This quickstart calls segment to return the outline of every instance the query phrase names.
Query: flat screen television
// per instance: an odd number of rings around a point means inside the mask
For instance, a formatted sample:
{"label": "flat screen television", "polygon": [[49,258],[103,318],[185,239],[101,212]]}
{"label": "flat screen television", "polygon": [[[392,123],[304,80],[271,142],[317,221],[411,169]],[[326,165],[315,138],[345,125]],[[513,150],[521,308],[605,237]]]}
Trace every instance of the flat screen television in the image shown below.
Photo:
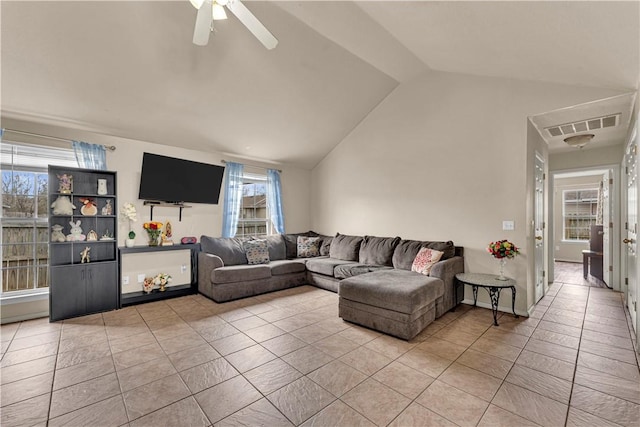
{"label": "flat screen television", "polygon": [[218,204],[222,181],[225,167],[192,161],[158,155],[144,152],[139,192],[139,198],[145,200],[176,203],[185,202],[209,204]]}

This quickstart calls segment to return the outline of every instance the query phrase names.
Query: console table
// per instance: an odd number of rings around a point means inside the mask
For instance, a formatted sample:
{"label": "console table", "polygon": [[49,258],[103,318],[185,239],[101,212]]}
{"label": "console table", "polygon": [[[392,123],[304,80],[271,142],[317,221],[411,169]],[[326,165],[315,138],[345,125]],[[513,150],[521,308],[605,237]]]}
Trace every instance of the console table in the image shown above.
{"label": "console table", "polygon": [[515,280],[510,278],[506,280],[498,280],[496,275],[477,273],[459,273],[455,275],[457,280],[464,284],[472,286],[474,299],[474,307],[477,303],[477,297],[478,287],[484,288],[488,291],[491,301],[493,317],[495,326],[499,326],[497,320],[497,311],[501,289],[510,288],[512,292],[512,310],[515,317],[519,317],[515,312],[515,305],[516,293]]}
{"label": "console table", "polygon": [[197,262],[200,249],[200,244],[183,244],[167,246],[158,246],[154,247],[144,246],[138,246],[129,248],[123,247],[119,247],[118,254],[120,271],[119,276],[119,288],[122,293],[122,259],[123,255],[137,253],[157,252],[181,250],[191,250],[190,262],[191,272],[189,284],[167,287],[165,291],[161,292],[154,290],[148,294],[142,291],[123,294],[120,295],[121,307],[136,304],[194,294],[198,292],[197,282],[198,274],[198,266]]}

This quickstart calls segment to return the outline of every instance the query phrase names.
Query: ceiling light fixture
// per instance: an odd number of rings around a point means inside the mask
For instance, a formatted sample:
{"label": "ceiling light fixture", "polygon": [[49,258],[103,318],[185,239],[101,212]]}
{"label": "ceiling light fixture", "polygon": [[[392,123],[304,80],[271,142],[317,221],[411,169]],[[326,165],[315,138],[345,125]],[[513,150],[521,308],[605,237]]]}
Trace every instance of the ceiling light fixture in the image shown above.
{"label": "ceiling light fixture", "polygon": [[582,134],[580,135],[576,135],[565,138],[564,141],[567,144],[572,147],[576,147],[581,148],[587,144],[594,138],[595,134]]}
{"label": "ceiling light fixture", "polygon": [[227,19],[227,16],[224,9],[223,5],[222,5],[217,1],[213,3],[213,10],[212,12],[213,20],[223,20]]}
{"label": "ceiling light fixture", "polygon": [[201,9],[200,8],[204,2],[204,0],[190,0],[191,4],[197,9]]}

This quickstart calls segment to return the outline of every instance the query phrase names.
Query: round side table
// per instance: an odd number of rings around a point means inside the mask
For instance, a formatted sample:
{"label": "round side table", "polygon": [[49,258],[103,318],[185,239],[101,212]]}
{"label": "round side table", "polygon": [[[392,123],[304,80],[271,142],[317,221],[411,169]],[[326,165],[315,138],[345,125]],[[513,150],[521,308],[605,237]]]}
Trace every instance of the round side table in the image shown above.
{"label": "round side table", "polygon": [[519,317],[515,312],[516,286],[515,288],[516,280],[509,278],[506,280],[498,280],[496,275],[477,273],[459,273],[454,277],[463,284],[472,286],[475,307],[477,303],[477,297],[478,287],[484,288],[488,291],[491,301],[493,317],[495,326],[499,326],[497,320],[497,311],[501,289],[509,288],[512,292],[512,310],[515,317]]}

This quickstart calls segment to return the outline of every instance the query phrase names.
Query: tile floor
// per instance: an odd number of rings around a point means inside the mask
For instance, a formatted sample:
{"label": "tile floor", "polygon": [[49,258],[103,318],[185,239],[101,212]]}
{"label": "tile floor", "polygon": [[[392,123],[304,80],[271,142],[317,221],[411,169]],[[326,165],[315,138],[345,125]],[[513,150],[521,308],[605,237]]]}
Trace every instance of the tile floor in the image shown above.
{"label": "tile floor", "polygon": [[556,261],[554,264],[554,281],[557,283],[561,283],[595,287],[606,288],[606,284],[602,281],[589,274],[585,280],[583,273],[583,264],[581,263],[564,262]]}
{"label": "tile floor", "polygon": [[1,326],[1,426],[33,425],[66,426],[206,426],[210,425],[319,426],[423,425],[430,426],[631,426],[640,424],[640,374],[620,295],[609,290],[568,284],[555,284],[530,317],[517,319],[506,313],[499,318],[500,327],[492,326],[491,311],[464,305],[434,322],[414,340],[406,342],[346,323],[337,317],[337,294],[306,286],[225,304],[216,304],[200,295],[146,304],[57,323],[43,319]]}

